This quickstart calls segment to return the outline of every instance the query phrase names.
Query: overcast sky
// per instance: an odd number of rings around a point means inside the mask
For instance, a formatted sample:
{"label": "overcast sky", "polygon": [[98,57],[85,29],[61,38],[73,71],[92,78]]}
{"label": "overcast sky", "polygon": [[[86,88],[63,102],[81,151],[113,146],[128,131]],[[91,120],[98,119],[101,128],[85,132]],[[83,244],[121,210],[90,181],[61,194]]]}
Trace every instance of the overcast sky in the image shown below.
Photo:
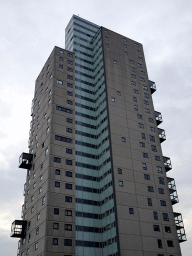
{"label": "overcast sky", "polygon": [[27,0],[1,0],[0,7],[0,32],[1,36],[0,45],[0,173],[1,177],[0,182],[0,255],[5,256],[16,255],[18,238],[10,238],[10,227],[13,220],[21,218],[21,209],[24,199],[22,195],[26,176],[26,170],[18,168],[18,161],[20,153],[28,151],[28,140],[31,117],[30,112],[34,89],[34,82],[45,62],[55,45],[65,48],[65,28],[73,14],[77,15],[92,22],[112,30],[143,44],[149,77],[151,81],[156,81],[157,91],[153,94],[154,108],[162,113],[164,122],[160,125],[166,132],[167,139],[162,145],[164,155],[171,158],[173,167],[167,176],[175,178],[180,202],[174,206],[174,211],[182,212],[188,241],[181,244],[183,256],[192,256],[192,250],[192,168],[191,164],[192,142],[192,134],[191,130],[192,122],[192,83],[192,5],[192,0],[136,0],[132,1],[126,0],[88,0]]}

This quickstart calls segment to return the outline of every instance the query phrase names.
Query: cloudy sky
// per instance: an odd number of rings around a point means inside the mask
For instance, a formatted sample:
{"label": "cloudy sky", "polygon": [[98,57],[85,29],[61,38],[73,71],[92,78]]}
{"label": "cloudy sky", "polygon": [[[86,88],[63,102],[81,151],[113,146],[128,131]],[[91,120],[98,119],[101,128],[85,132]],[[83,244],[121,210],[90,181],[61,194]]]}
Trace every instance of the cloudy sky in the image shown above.
{"label": "cloudy sky", "polygon": [[0,177],[0,254],[4,256],[16,255],[18,239],[10,238],[10,224],[16,219],[20,219],[21,209],[23,202],[23,186],[26,176],[26,170],[18,168],[18,159],[20,154],[27,151],[30,122],[30,111],[34,90],[34,82],[54,46],[65,47],[65,28],[73,13],[83,18],[122,34],[143,44],[144,48],[149,78],[157,83],[157,92],[153,94],[154,105],[156,110],[162,113],[164,122],[160,126],[166,131],[167,139],[162,145],[164,155],[171,157],[173,168],[167,175],[175,178],[179,197],[180,203],[174,206],[174,211],[182,212],[188,241],[180,245],[184,256],[192,256],[192,185],[192,167],[191,163],[192,143],[191,121],[192,115],[192,71],[192,0],[137,0],[133,1],[123,0],[67,0],[15,0],[2,0],[0,4],[0,32],[1,36],[0,45]]}

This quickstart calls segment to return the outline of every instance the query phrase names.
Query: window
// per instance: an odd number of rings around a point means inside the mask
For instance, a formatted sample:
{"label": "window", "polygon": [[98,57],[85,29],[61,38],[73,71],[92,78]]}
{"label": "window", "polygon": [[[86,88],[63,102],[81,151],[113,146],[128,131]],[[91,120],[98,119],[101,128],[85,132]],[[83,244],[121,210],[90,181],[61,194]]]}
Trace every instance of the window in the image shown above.
{"label": "window", "polygon": [[115,60],[113,60],[114,64],[117,64],[117,61]]}
{"label": "window", "polygon": [[27,255],[29,255],[29,248],[27,248]]}
{"label": "window", "polygon": [[157,152],[157,150],[156,146],[152,145],[151,146],[151,150],[155,152]]}
{"label": "window", "polygon": [[143,153],[143,157],[146,158],[148,158],[148,153]]}
{"label": "window", "polygon": [[142,139],[146,139],[145,134],[146,133],[141,133]]}
{"label": "window", "polygon": [[[138,67],[141,68],[142,68],[142,64],[138,63]],[[141,59],[141,58],[140,57],[140,59]]]}
{"label": "window", "polygon": [[155,156],[155,160],[160,161],[160,156]]}
{"label": "window", "polygon": [[31,222],[32,221],[28,222],[28,230],[30,230],[31,224]]}
{"label": "window", "polygon": [[71,154],[72,154],[72,149],[66,148],[66,153]]}
{"label": "window", "polygon": [[149,94],[145,93],[144,92],[144,97],[148,99],[149,99]]}
{"label": "window", "polygon": [[60,170],[59,169],[55,169],[55,173],[56,175],[60,175]]}
{"label": "window", "polygon": [[117,169],[118,173],[118,174],[122,174],[122,169],[120,168]]}
{"label": "window", "polygon": [[140,146],[141,147],[145,147],[145,143],[141,142],[139,142]]}
{"label": "window", "polygon": [[35,250],[39,249],[38,248],[38,243],[39,242],[35,243]]}
{"label": "window", "polygon": [[170,233],[171,233],[171,227],[167,226],[165,226],[165,232]]}
{"label": "window", "polygon": [[161,207],[162,206],[166,206],[166,201],[162,200],[160,200]]}
{"label": "window", "polygon": [[132,64],[134,64],[134,61],[132,60],[128,61]]}
{"label": "window", "polygon": [[132,67],[132,72],[135,72],[135,68]]}
{"label": "window", "polygon": [[141,54],[141,51],[137,50],[137,53],[140,54]]}
{"label": "window", "polygon": [[45,203],[45,198],[46,200],[45,195],[42,199],[42,205],[46,204]]}
{"label": "window", "polygon": [[158,188],[159,195],[160,194],[164,194],[164,189],[160,188]]}
{"label": "window", "polygon": [[132,74],[131,75],[132,78],[136,78],[136,75]]}
{"label": "window", "polygon": [[119,182],[118,180],[119,186],[123,186],[123,181],[119,180]]}
{"label": "window", "polygon": [[132,85],[136,85],[136,82],[132,81],[131,82]]}
{"label": "window", "polygon": [[73,105],[73,101],[69,100],[67,100],[67,104]]}
{"label": "window", "polygon": [[123,44],[123,47],[126,48],[127,48],[127,45]]}
{"label": "window", "polygon": [[146,174],[144,174],[144,179],[150,180],[150,175]]}
{"label": "window", "polygon": [[152,118],[147,119],[150,120],[148,121],[153,123],[154,122]]}
{"label": "window", "polygon": [[73,72],[73,69],[68,67],[67,66],[67,71]]}
{"label": "window", "polygon": [[68,171],[66,171],[65,174],[65,176],[72,177],[72,172]]}
{"label": "window", "polygon": [[145,108],[145,112],[148,113],[150,113],[150,110]]}
{"label": "window", "polygon": [[107,29],[106,31],[105,29],[105,33],[108,33]]}
{"label": "window", "polygon": [[58,60],[63,61],[63,58],[61,57],[58,58],[60,59]]}
{"label": "window", "polygon": [[139,94],[138,90],[133,89],[134,93]]}
{"label": "window", "polygon": [[38,213],[37,216],[37,220],[41,219],[40,218],[40,213]]}
{"label": "window", "polygon": [[147,170],[147,166],[146,163],[142,163],[142,166],[144,170]]}
{"label": "window", "polygon": [[125,38],[122,39],[126,42],[128,40]]}
{"label": "window", "polygon": [[154,188],[152,186],[148,186],[148,191],[150,192],[154,192]]}
{"label": "window", "polygon": [[145,72],[143,71],[140,72],[142,73],[140,74],[145,75]]}
{"label": "window", "polygon": [[143,100],[144,104],[149,105],[149,102],[145,100],[144,101]]}
{"label": "window", "polygon": [[49,132],[49,126],[46,131],[46,134],[50,133]]}
{"label": "window", "polygon": [[108,41],[108,37],[104,37],[106,38],[104,39]]}
{"label": "window", "polygon": [[36,182],[33,184],[33,188],[37,187],[36,186]]}
{"label": "window", "polygon": [[58,238],[53,238],[53,245],[58,245]]}
{"label": "window", "polygon": [[165,184],[164,179],[165,178],[159,177],[158,176],[159,182],[159,184],[163,184],[164,185]]}
{"label": "window", "polygon": [[68,118],[66,118],[66,122],[71,123],[72,123],[72,119]]}
{"label": "window", "polygon": [[126,142],[126,138],[125,137],[121,137],[122,142]]}
{"label": "window", "polygon": [[109,45],[107,44],[106,43],[106,47],[109,48]]}
{"label": "window", "polygon": [[136,102],[137,102],[137,98],[133,96],[133,101]]}
{"label": "window", "polygon": [[73,85],[69,83],[67,83],[67,87],[73,88]]}
{"label": "window", "polygon": [[139,128],[144,128],[144,125],[140,123],[138,123]]}
{"label": "window", "polygon": [[155,137],[151,135],[149,135],[150,139],[150,141],[156,142],[155,141]]}
{"label": "window", "polygon": [[158,213],[155,211],[153,211],[154,220],[158,220]]}
{"label": "window", "polygon": [[65,230],[73,231],[72,230],[72,225],[70,224],[65,224]]}
{"label": "window", "polygon": [[31,190],[27,190],[27,195],[29,195],[30,191]]}
{"label": "window", "polygon": [[160,229],[159,225],[153,225],[154,231],[160,231]]}
{"label": "window", "polygon": [[54,208],[54,213],[55,215],[59,215],[59,208]]}
{"label": "window", "polygon": [[117,93],[117,95],[121,96],[121,94],[118,90]]}
{"label": "window", "polygon": [[61,158],[55,157],[54,158],[54,162],[61,163]]}
{"label": "window", "polygon": [[148,91],[148,87],[144,85],[143,86],[143,90],[144,90]]}
{"label": "window", "polygon": [[57,80],[57,84],[63,84],[63,81],[59,80]]}
{"label": "window", "polygon": [[156,169],[157,167],[157,172],[160,173],[164,173],[162,171],[162,167],[157,166]]}
{"label": "window", "polygon": [[71,204],[72,201],[72,197],[66,196],[65,197],[65,202],[70,202]]}
{"label": "window", "polygon": [[138,47],[139,46],[138,43],[135,42],[134,45]]}
{"label": "window", "polygon": [[157,239],[158,247],[159,248],[163,248],[162,241],[161,239]]}
{"label": "window", "polygon": [[67,246],[72,246],[72,239],[64,239],[64,245]]}
{"label": "window", "polygon": [[53,229],[59,229],[59,223],[53,223]]}
{"label": "window", "polygon": [[65,210],[65,216],[72,216],[72,210]]}
{"label": "window", "polygon": [[167,246],[170,247],[174,247],[173,241],[171,240],[167,240]]}
{"label": "window", "polygon": [[134,105],[134,110],[138,111],[138,106],[136,105]]}
{"label": "window", "polygon": [[42,188],[43,187],[39,188],[39,195],[42,191]]}
{"label": "window", "polygon": [[167,213],[162,213],[163,220],[165,221],[169,221],[169,218]]}
{"label": "window", "polygon": [[60,182],[55,181],[55,187],[60,187]]}
{"label": "window", "polygon": [[66,132],[72,133],[73,130],[70,128],[66,128]]}
{"label": "window", "polygon": [[72,184],[66,183],[65,186],[66,189],[68,189],[72,190]]}
{"label": "window", "polygon": [[63,65],[59,64],[59,68],[63,69]]}
{"label": "window", "polygon": [[60,53],[63,54],[64,53],[63,50],[60,50]]}
{"label": "window", "polygon": [[154,127],[150,127],[150,131],[151,131],[155,132],[155,128]]}
{"label": "window", "polygon": [[128,54],[125,50],[124,53],[125,55],[129,55]]}
{"label": "window", "polygon": [[72,160],[66,159],[66,164],[68,165],[72,165]]}
{"label": "window", "polygon": [[36,235],[40,234],[39,233],[39,228],[40,227],[36,228]]}
{"label": "window", "polygon": [[43,175],[40,176],[40,181],[44,180],[43,179]]}
{"label": "window", "polygon": [[137,113],[137,118],[140,119],[142,119],[142,115],[138,114]]}
{"label": "window", "polygon": [[73,93],[69,91],[67,91],[67,93],[69,96],[73,96]]}
{"label": "window", "polygon": [[115,98],[111,97],[111,101],[114,102],[115,102]]}
{"label": "window", "polygon": [[152,199],[151,198],[147,198],[148,205],[151,206],[152,206]]}
{"label": "window", "polygon": [[69,53],[66,54],[68,55],[66,56],[73,57],[73,54]]}
{"label": "window", "polygon": [[134,209],[133,208],[129,208],[129,214],[134,214]]}
{"label": "window", "polygon": [[67,75],[67,78],[71,80],[73,80],[73,77],[69,75]]}
{"label": "window", "polygon": [[31,213],[35,212],[34,211],[34,205],[31,209]]}

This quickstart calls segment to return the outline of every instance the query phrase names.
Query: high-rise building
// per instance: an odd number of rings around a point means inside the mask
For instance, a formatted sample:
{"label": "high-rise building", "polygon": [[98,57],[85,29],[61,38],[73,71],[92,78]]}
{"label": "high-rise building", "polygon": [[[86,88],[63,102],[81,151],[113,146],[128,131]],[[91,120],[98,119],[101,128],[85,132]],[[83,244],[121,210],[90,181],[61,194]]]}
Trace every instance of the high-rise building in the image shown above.
{"label": "high-rise building", "polygon": [[173,211],[172,205],[178,203],[178,198],[174,178],[167,177],[167,172],[172,168],[170,158],[162,155],[161,143],[166,140],[165,131],[157,126],[162,123],[162,114],[154,110],[152,96],[156,89],[155,83],[149,80],[142,45],[137,42],[103,27],[98,26],[77,16],[73,15],[66,29],[65,49],[55,47],[36,80],[33,104],[31,113],[32,117],[29,142],[29,153],[23,153],[20,158],[19,167],[27,169],[27,176],[24,188],[24,203],[22,209],[22,220],[13,221],[11,237],[20,237],[19,243],[18,256],[116,256],[181,256],[179,243],[186,240],[181,214]]}

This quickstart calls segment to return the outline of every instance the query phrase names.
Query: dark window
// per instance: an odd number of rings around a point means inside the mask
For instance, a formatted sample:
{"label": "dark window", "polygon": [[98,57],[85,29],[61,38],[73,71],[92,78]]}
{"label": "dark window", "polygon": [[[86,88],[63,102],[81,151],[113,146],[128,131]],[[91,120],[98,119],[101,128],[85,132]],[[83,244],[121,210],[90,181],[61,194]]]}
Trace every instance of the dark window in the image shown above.
{"label": "dark window", "polygon": [[60,163],[61,162],[61,158],[55,157],[54,158],[54,162]]}
{"label": "dark window", "polygon": [[137,98],[133,96],[133,101],[136,102],[137,102]]}
{"label": "dark window", "polygon": [[138,90],[134,90],[136,89],[132,90],[135,92],[133,93],[139,94]]}
{"label": "dark window", "polygon": [[117,169],[118,173],[118,174],[122,174],[122,169],[120,168]]}
{"label": "dark window", "polygon": [[67,87],[73,88],[73,85],[69,83],[67,83]]}
{"label": "dark window", "polygon": [[149,135],[150,139],[150,141],[156,142],[155,141],[155,137],[151,135]]}
{"label": "dark window", "polygon": [[143,61],[143,59],[139,57],[138,58],[139,61]]}
{"label": "dark window", "polygon": [[65,210],[65,216],[72,216],[72,210]]}
{"label": "dark window", "polygon": [[142,139],[146,139],[145,134],[146,133],[141,133]]}
{"label": "dark window", "polygon": [[66,164],[68,165],[72,165],[72,160],[66,159]]}
{"label": "dark window", "polygon": [[150,131],[151,131],[155,132],[155,128],[154,127],[150,127]]}
{"label": "dark window", "polygon": [[66,56],[73,57],[73,54],[69,53],[66,54],[68,55]]}
{"label": "dark window", "polygon": [[72,172],[68,171],[66,171],[65,174],[65,176],[72,177]]}
{"label": "dark window", "polygon": [[53,245],[58,245],[58,238],[53,238]]}
{"label": "dark window", "polygon": [[153,123],[154,122],[152,118],[147,119],[150,120],[148,121]]}
{"label": "dark window", "polygon": [[67,93],[69,96],[73,96],[73,93],[69,91],[67,91]]}
{"label": "dark window", "polygon": [[55,181],[55,187],[60,187],[60,182]]}
{"label": "dark window", "polygon": [[67,78],[73,80],[73,77],[69,75],[67,75]]}
{"label": "dark window", "polygon": [[160,156],[155,156],[155,160],[160,161]]}
{"label": "dark window", "polygon": [[145,108],[145,112],[148,113],[150,113],[150,110]]}
{"label": "dark window", "polygon": [[65,202],[72,202],[72,197],[66,196],[65,197]]}
{"label": "dark window", "polygon": [[144,97],[148,99],[149,99],[149,94],[145,93],[144,92]]}
{"label": "dark window", "polygon": [[129,208],[129,214],[134,214],[134,209],[133,208]]}
{"label": "dark window", "polygon": [[59,64],[59,68],[63,69],[63,65]]}
{"label": "dark window", "polygon": [[60,59],[58,60],[63,61],[63,58],[61,57],[58,58]]}
{"label": "dark window", "polygon": [[59,223],[53,223],[53,229],[59,229]]}
{"label": "dark window", "polygon": [[138,63],[138,67],[141,68],[142,68],[142,64]]}
{"label": "dark window", "polygon": [[162,206],[166,206],[166,201],[162,200],[160,200],[161,207]]}
{"label": "dark window", "polygon": [[73,130],[70,128],[66,128],[66,132],[72,133]]}
{"label": "dark window", "polygon": [[118,91],[117,90],[117,95],[121,96],[120,95],[122,94]]}
{"label": "dark window", "polygon": [[160,194],[164,194],[164,189],[160,188],[158,188],[159,195]]}
{"label": "dark window", "polygon": [[107,44],[106,43],[106,47],[109,48],[109,45]]}
{"label": "dark window", "polygon": [[149,102],[145,100],[144,101],[143,100],[144,104],[149,105]]}
{"label": "dark window", "polygon": [[143,81],[144,83],[145,79],[141,77],[140,77],[140,81]]}
{"label": "dark window", "polygon": [[144,128],[144,125],[140,123],[138,123],[139,128]]}
{"label": "dark window", "polygon": [[72,149],[66,148],[66,153],[72,154]]}
{"label": "dark window", "polygon": [[153,215],[155,220],[158,220],[158,213],[155,211],[153,211]]}
{"label": "dark window", "polygon": [[126,141],[125,137],[121,137],[122,141],[122,142],[126,142]]}
{"label": "dark window", "polygon": [[146,174],[144,174],[144,179],[150,180],[150,175]]}
{"label": "dark window", "polygon": [[139,142],[139,143],[141,147],[145,147],[145,143],[141,142]]}
{"label": "dark window", "polygon": [[68,65],[69,64],[73,64],[73,62],[69,60],[67,60]]}
{"label": "dark window", "polygon": [[140,74],[145,75],[145,72],[143,71],[140,72],[142,73]]}
{"label": "dark window", "polygon": [[154,188],[152,186],[148,186],[148,191],[150,192],[154,192]]}
{"label": "dark window", "polygon": [[66,118],[66,122],[71,123],[72,123],[72,119],[68,118]]}
{"label": "dark window", "polygon": [[157,239],[158,247],[159,248],[163,248],[162,241],[161,239]]}
{"label": "dark window", "polygon": [[165,184],[164,180],[165,179],[161,177],[157,178],[159,179],[159,184],[163,184],[164,185]]}
{"label": "dark window", "polygon": [[135,72],[135,68],[132,67],[132,72]]}
{"label": "dark window", "polygon": [[137,118],[140,119],[142,119],[142,115],[138,114],[137,113]]}
{"label": "dark window", "polygon": [[[157,256],[164,256],[164,254],[157,254]],[[170,255],[168,256],[172,256],[174,255]]]}
{"label": "dark window", "polygon": [[128,61],[132,64],[134,64],[134,61],[132,60]]}
{"label": "dark window", "polygon": [[162,213],[163,219],[165,221],[169,221],[169,218],[167,213]]}
{"label": "dark window", "polygon": [[160,229],[159,225],[153,225],[154,231],[160,231]]}
{"label": "dark window", "polygon": [[146,170],[147,170],[147,166],[146,163],[142,163],[143,169]]}
{"label": "dark window", "polygon": [[151,198],[147,198],[148,205],[151,206],[152,206],[152,199]]}
{"label": "dark window", "polygon": [[67,246],[72,246],[72,239],[64,239],[64,245]]}
{"label": "dark window", "polygon": [[69,100],[67,100],[67,104],[73,105],[73,101]]}
{"label": "dark window", "polygon": [[152,145],[151,146],[151,150],[155,152],[157,152],[157,150],[156,146]]}
{"label": "dark window", "polygon": [[136,105],[134,105],[134,110],[138,111],[138,106]]}
{"label": "dark window", "polygon": [[171,240],[167,240],[167,246],[170,247],[174,247],[173,241]]}
{"label": "dark window", "polygon": [[162,173],[162,167],[157,166],[156,169],[157,167],[157,172],[160,173]]}
{"label": "dark window", "polygon": [[136,82],[132,81],[131,82],[132,85],[136,85]]}
{"label": "dark window", "polygon": [[70,224],[65,224],[65,230],[73,231],[72,230],[72,225]]}
{"label": "dark window", "polygon": [[143,153],[143,157],[146,158],[148,158],[148,153]]}
{"label": "dark window", "polygon": [[68,67],[67,66],[67,71],[73,72],[73,69]]}
{"label": "dark window", "polygon": [[72,184],[66,183],[65,186],[66,189],[68,189],[72,190]]}
{"label": "dark window", "polygon": [[54,213],[55,215],[59,215],[59,208],[54,208]]}
{"label": "dark window", "polygon": [[148,87],[144,85],[143,86],[143,90],[144,90],[148,91]]}
{"label": "dark window", "polygon": [[60,175],[60,170],[59,169],[55,169],[55,173],[56,175]]}
{"label": "dark window", "polygon": [[171,233],[171,227],[167,226],[165,226],[165,232],[170,233]]}
{"label": "dark window", "polygon": [[141,54],[141,51],[137,50],[138,54]]}

